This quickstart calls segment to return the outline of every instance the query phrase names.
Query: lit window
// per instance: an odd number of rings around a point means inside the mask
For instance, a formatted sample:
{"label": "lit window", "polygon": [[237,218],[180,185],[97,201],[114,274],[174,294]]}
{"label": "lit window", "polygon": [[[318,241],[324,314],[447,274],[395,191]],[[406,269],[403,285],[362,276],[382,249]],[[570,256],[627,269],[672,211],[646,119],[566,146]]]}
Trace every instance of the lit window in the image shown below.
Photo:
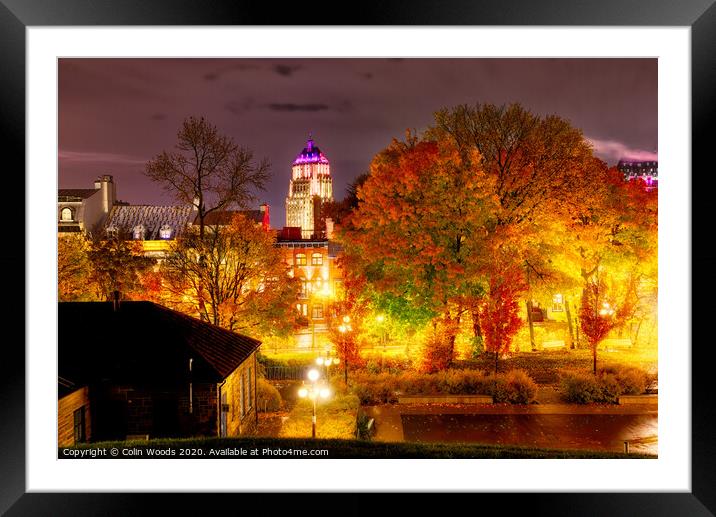
{"label": "lit window", "polygon": [[143,240],[145,235],[145,229],[143,225],[137,225],[133,230],[133,239],[138,240]]}
{"label": "lit window", "polygon": [[554,294],[553,297],[553,302],[552,311],[555,312],[562,312],[564,309],[564,305],[563,295],[561,294]]}
{"label": "lit window", "polygon": [[64,221],[71,221],[73,220],[73,216],[72,209],[68,207],[66,207],[61,210],[61,220]]}
{"label": "lit window", "polygon": [[305,254],[301,253],[295,255],[295,265],[300,266],[305,266],[307,263],[307,259]]}
{"label": "lit window", "polygon": [[160,237],[162,239],[170,239],[172,234],[172,228],[168,225],[166,224],[161,227],[159,231]]}
{"label": "lit window", "polygon": [[322,265],[323,263],[323,255],[320,253],[313,253],[312,255],[311,264],[314,265]]}
{"label": "lit window", "polygon": [[312,318],[315,319],[322,319],[323,317],[323,305],[321,304],[317,304],[313,306],[312,311]]}
{"label": "lit window", "polygon": [[106,232],[108,236],[108,237],[113,238],[118,236],[118,229],[117,227],[112,225],[112,226],[107,227]]}

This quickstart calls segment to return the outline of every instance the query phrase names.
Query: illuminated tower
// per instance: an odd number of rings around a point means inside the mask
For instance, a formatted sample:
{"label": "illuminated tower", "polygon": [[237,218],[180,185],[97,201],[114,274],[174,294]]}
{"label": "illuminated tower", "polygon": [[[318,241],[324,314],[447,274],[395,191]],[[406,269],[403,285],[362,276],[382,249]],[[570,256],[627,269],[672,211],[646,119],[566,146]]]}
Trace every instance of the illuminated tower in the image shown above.
{"label": "illuminated tower", "polygon": [[309,136],[306,146],[293,162],[292,167],[292,177],[290,181],[288,195],[286,199],[286,227],[300,227],[302,238],[309,239],[320,232],[319,212],[321,203],[333,200],[332,191],[332,181],[329,161]]}

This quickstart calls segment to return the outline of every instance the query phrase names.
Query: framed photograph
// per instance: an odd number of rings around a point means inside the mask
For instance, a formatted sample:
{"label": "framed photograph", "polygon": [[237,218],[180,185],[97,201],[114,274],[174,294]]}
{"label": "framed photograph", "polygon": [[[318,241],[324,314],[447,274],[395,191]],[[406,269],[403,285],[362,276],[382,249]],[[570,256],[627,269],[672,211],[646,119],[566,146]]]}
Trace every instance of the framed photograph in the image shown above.
{"label": "framed photograph", "polygon": [[[25,271],[25,304],[10,295],[2,303],[9,321],[23,321],[24,348],[8,345],[2,363],[7,394],[0,425],[8,447],[0,452],[3,475],[0,508],[12,515],[49,512],[60,502],[74,514],[132,512],[142,504],[132,492],[363,492],[366,505],[372,492],[452,492],[489,494],[546,514],[712,515],[716,506],[707,351],[693,345],[692,321],[709,320],[691,292],[692,277],[711,288],[708,251],[691,258],[693,226],[709,219],[692,200],[692,168],[704,168],[716,80],[713,70],[716,9],[708,2],[550,4],[453,2],[448,5],[367,6],[349,20],[335,19],[326,5],[273,13],[269,7],[222,2],[207,6],[71,1],[56,5],[5,0],[0,5],[0,46],[3,51],[2,123],[6,152],[25,201],[24,243],[6,256],[7,271]],[[214,257],[221,280],[247,282],[226,291],[205,271]],[[312,443],[326,444],[326,458],[305,458],[316,450]],[[262,272],[238,270],[248,261]]]}

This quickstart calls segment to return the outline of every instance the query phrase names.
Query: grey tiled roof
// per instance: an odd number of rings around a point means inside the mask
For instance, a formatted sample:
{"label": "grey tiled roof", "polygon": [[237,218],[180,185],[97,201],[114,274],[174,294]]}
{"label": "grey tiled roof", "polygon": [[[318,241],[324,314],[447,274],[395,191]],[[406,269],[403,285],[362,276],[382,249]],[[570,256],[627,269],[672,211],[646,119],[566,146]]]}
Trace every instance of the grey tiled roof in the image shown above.
{"label": "grey tiled roof", "polygon": [[193,209],[191,205],[177,206],[133,205],[127,206],[114,206],[105,224],[105,229],[113,227],[131,236],[135,228],[141,225],[145,228],[144,240],[160,240],[159,230],[166,224],[172,229],[171,238],[177,237],[190,224],[193,218]]}

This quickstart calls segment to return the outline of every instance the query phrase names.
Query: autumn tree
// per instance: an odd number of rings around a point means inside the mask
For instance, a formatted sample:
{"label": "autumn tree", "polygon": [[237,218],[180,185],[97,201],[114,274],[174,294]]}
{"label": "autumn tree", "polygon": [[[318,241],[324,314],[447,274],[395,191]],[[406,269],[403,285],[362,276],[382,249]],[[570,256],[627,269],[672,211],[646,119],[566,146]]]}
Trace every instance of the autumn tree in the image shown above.
{"label": "autumn tree", "polygon": [[297,280],[288,277],[288,269],[280,249],[274,246],[275,237],[238,212],[227,226],[211,226],[202,239],[199,232],[187,232],[176,240],[162,267],[167,287],[172,293],[179,309],[192,314],[198,314],[205,320],[229,330],[271,335],[281,334],[292,330],[296,312],[293,304],[297,294]]}
{"label": "autumn tree", "polygon": [[204,237],[206,216],[212,212],[235,207],[243,207],[255,200],[255,191],[264,189],[269,176],[269,165],[266,159],[255,162],[252,151],[235,143],[232,138],[219,134],[218,129],[204,118],[188,117],[183,123],[177,135],[177,143],[173,151],[164,151],[147,163],[145,173],[150,179],[160,184],[180,203],[191,204],[196,208],[200,238]]}
{"label": "autumn tree", "polygon": [[89,287],[90,264],[87,253],[88,245],[83,234],[75,233],[58,237],[58,301],[77,301],[94,299],[94,294]]}
{"label": "autumn tree", "polygon": [[[502,241],[508,236],[512,250],[513,266],[523,268],[526,281],[523,293],[529,294],[526,301],[529,316],[532,290],[535,281],[545,286],[547,278],[557,272],[546,260],[551,244],[543,238],[550,236],[555,215],[564,209],[566,203],[580,202],[583,193],[590,189],[590,173],[595,164],[591,148],[579,129],[572,127],[569,122],[555,115],[542,117],[530,112],[518,104],[503,105],[479,104],[463,105],[441,110],[435,116],[435,125],[427,131],[430,138],[450,140],[467,162],[471,155],[479,156],[479,165],[494,182],[494,194],[498,202],[494,223],[489,229],[491,239]],[[475,299],[471,303],[475,338],[482,338],[479,307],[481,300]],[[493,261],[488,261],[485,276],[491,278],[500,274]]]}
{"label": "autumn tree", "polygon": [[459,304],[463,295],[479,291],[481,287],[476,276],[478,265],[474,257],[478,257],[496,207],[490,178],[480,169],[476,150],[466,160],[449,141],[419,140],[409,133],[406,141],[395,141],[372,161],[367,179],[357,193],[359,204],[349,218],[343,237],[348,255],[352,255],[359,267],[348,274],[363,275],[381,291],[409,299],[413,305],[427,308],[434,314],[433,323],[443,336],[448,365],[452,357],[459,319],[466,309]]}
{"label": "autumn tree", "polygon": [[498,370],[498,363],[500,356],[509,351],[512,340],[522,324],[519,314],[519,296],[526,289],[523,271],[518,266],[494,257],[497,266],[502,265],[501,274],[493,274],[489,276],[488,288],[478,308],[485,337],[486,351],[494,354],[495,374]]}
{"label": "autumn tree", "polygon": [[599,344],[608,335],[611,330],[620,324],[626,319],[633,309],[634,288],[633,282],[628,288],[622,299],[618,300],[613,286],[610,286],[604,278],[605,275],[599,272],[587,281],[581,298],[580,317],[581,329],[587,340],[593,357],[593,374],[597,375],[597,352]]}
{"label": "autumn tree", "polygon": [[658,213],[656,192],[647,190],[643,182],[626,180],[618,170],[604,166],[600,169],[595,169],[593,188],[579,203],[573,206],[568,216],[563,222],[567,231],[563,240],[564,246],[561,254],[555,254],[563,271],[570,271],[581,280],[583,293],[591,293],[604,282],[611,285],[611,295],[618,306],[623,306],[622,317],[616,319],[616,327],[620,328],[634,316],[644,317],[644,313],[655,312],[657,281]]}
{"label": "autumn tree", "polygon": [[111,300],[115,292],[119,292],[125,297],[143,299],[142,275],[155,266],[156,261],[144,255],[142,242],[131,240],[120,232],[117,232],[103,237],[95,236],[88,241],[87,257],[90,268],[88,277],[97,297],[102,300]]}

